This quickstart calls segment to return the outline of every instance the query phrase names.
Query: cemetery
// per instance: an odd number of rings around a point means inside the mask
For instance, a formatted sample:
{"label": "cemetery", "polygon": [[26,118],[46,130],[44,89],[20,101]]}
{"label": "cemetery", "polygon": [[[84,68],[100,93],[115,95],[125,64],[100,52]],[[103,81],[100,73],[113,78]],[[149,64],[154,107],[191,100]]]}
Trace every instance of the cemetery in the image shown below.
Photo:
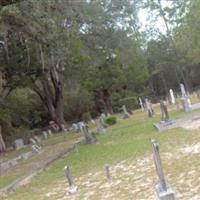
{"label": "cemetery", "polygon": [[200,22],[200,1],[184,0],[179,1],[157,0],[76,0],[0,0],[0,163],[0,200],[167,200],[200,200],[200,60],[199,56],[200,48],[199,26]]}

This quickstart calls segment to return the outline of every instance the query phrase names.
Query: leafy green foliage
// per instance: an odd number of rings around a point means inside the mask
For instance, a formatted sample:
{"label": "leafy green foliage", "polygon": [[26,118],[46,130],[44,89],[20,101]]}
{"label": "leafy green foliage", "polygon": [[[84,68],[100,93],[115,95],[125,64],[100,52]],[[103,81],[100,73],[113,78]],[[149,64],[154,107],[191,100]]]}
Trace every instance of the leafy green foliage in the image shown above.
{"label": "leafy green foliage", "polygon": [[111,117],[107,117],[105,120],[105,123],[108,125],[113,125],[117,123],[117,117],[115,116],[109,116]]}

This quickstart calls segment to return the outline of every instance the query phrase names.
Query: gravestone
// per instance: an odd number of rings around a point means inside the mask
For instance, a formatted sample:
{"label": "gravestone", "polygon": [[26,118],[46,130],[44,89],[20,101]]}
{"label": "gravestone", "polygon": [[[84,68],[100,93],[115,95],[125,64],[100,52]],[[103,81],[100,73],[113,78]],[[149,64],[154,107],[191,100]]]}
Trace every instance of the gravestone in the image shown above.
{"label": "gravestone", "polygon": [[139,104],[143,113],[144,110],[144,107],[142,99],[139,97]]}
{"label": "gravestone", "polygon": [[157,185],[155,187],[155,191],[156,189],[157,196],[159,200],[173,200],[175,199],[173,190],[171,188],[169,184],[165,179],[162,166],[160,155],[159,148],[159,146],[156,140],[154,139],[152,139],[151,142],[153,154],[153,158],[157,175],[159,180]]}
{"label": "gravestone", "polygon": [[100,118],[95,120],[97,128],[97,133],[106,133],[106,128],[104,127],[105,125],[104,121],[100,116]]}
{"label": "gravestone", "polygon": [[81,125],[80,123],[80,128],[82,133],[84,136],[84,143],[87,144],[91,144],[93,142],[92,138],[89,133],[88,130],[87,126],[83,123]]}
{"label": "gravestone", "polygon": [[200,91],[199,89],[196,93],[198,99],[200,102]]}
{"label": "gravestone", "polygon": [[44,137],[44,139],[47,139],[48,137],[48,135],[46,131],[43,131],[42,133]]}
{"label": "gravestone", "polygon": [[71,174],[69,166],[65,166],[64,169],[67,180],[70,187],[69,192],[70,194],[74,194],[78,191],[78,187],[74,184]]}
{"label": "gravestone", "polygon": [[50,128],[47,132],[50,137],[54,135],[53,134]]}
{"label": "gravestone", "polygon": [[191,102],[189,97],[190,96],[186,94],[188,93],[186,93],[184,85],[182,83],[180,84],[181,92],[181,98],[183,109],[185,112],[189,112],[187,111],[191,110]]}
{"label": "gravestone", "polygon": [[160,122],[153,125],[157,128],[157,129],[159,132],[170,129],[174,125],[175,121],[170,120],[169,117],[169,116],[166,103],[162,100],[160,102],[160,106],[162,117]]}
{"label": "gravestone", "polygon": [[125,119],[129,118],[130,116],[130,115],[127,110],[125,105],[123,105],[122,108],[123,113],[122,114],[122,118]]}
{"label": "gravestone", "polygon": [[65,124],[61,124],[62,131],[67,131]]}
{"label": "gravestone", "polygon": [[35,140],[32,138],[29,139],[29,140],[33,145],[38,143],[35,141],[37,140]]}
{"label": "gravestone", "polygon": [[14,141],[14,146],[16,150],[23,148],[25,146],[24,143],[23,139],[18,139]]}
{"label": "gravestone", "polygon": [[148,115],[149,118],[153,117],[154,113],[153,107],[152,106],[151,101],[146,98],[145,101],[145,105]]}
{"label": "gravestone", "polygon": [[173,105],[177,104],[176,103],[176,101],[173,90],[171,89],[169,90],[170,96],[170,100]]}
{"label": "gravestone", "polygon": [[36,145],[32,145],[32,149],[33,153],[35,153],[39,154],[41,151],[41,147],[35,144]]}
{"label": "gravestone", "polygon": [[109,165],[107,165],[105,166],[106,176],[108,181],[112,181],[111,180],[110,168]]}
{"label": "gravestone", "polygon": [[27,153],[22,153],[21,155],[21,159],[26,160],[31,156],[32,156],[32,152],[25,152]]}
{"label": "gravestone", "polygon": [[78,133],[80,129],[79,130],[79,125],[75,123],[73,123],[72,126],[73,131],[77,133]]}
{"label": "gravestone", "polygon": [[38,143],[41,141],[40,137],[35,135],[34,138]]}

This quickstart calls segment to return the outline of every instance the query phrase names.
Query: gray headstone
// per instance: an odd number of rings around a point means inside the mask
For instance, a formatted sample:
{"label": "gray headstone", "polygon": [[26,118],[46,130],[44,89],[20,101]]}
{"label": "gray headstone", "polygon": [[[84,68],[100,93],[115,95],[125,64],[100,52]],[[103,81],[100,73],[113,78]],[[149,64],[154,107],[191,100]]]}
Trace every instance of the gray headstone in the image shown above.
{"label": "gray headstone", "polygon": [[168,122],[169,120],[169,116],[167,108],[167,106],[163,100],[161,100],[160,103],[160,107],[162,115],[162,121],[164,122]]}
{"label": "gray headstone", "polygon": [[20,149],[24,147],[24,143],[23,139],[18,139],[14,141],[14,145],[16,150]]}
{"label": "gray headstone", "polygon": [[107,165],[105,166],[106,176],[108,181],[112,181],[111,180],[110,168],[109,165]]}
{"label": "gray headstone", "polygon": [[145,100],[145,104],[147,105],[145,105],[148,115],[148,117],[151,117],[149,118],[153,117],[154,113],[152,106],[152,105],[149,99],[146,98]]}
{"label": "gray headstone", "polygon": [[39,136],[34,136],[34,139],[38,142],[42,141],[41,140]]}
{"label": "gray headstone", "polygon": [[33,153],[35,153],[39,154],[41,151],[41,147],[37,145],[32,145],[32,149]]}
{"label": "gray headstone", "polygon": [[156,140],[154,139],[152,139],[151,142],[153,154],[154,164],[155,164],[156,172],[158,176],[159,181],[155,188],[157,195],[159,200],[174,200],[174,193],[171,188],[169,184],[166,181],[164,175],[161,161],[160,156],[159,150],[159,146]]}
{"label": "gray headstone", "polygon": [[74,184],[71,174],[69,166],[65,166],[64,171],[65,169],[65,174],[69,185],[70,187],[69,193],[71,194],[75,194],[78,190],[78,187]]}
{"label": "gray headstone", "polygon": [[130,116],[130,115],[127,110],[125,105],[123,105],[122,108],[123,113],[122,113],[123,115],[123,119],[129,118]]}
{"label": "gray headstone", "polygon": [[53,134],[50,128],[47,132],[50,137],[54,135]]}
{"label": "gray headstone", "polygon": [[30,138],[29,141],[33,144],[37,144],[36,140],[32,138]]}
{"label": "gray headstone", "polygon": [[85,144],[91,144],[93,141],[88,131],[88,130],[87,126],[83,123],[80,125],[81,132],[83,133],[85,140]]}
{"label": "gray headstone", "polygon": [[44,139],[47,139],[48,137],[48,135],[46,131],[43,131],[42,133],[44,137]]}
{"label": "gray headstone", "polygon": [[191,102],[189,96],[189,94],[188,96],[185,90],[185,88],[183,84],[180,84],[181,92],[181,99],[183,107],[183,110],[186,112],[190,110],[191,110]]}
{"label": "gray headstone", "polygon": [[98,118],[100,119],[96,119],[97,133],[106,133],[106,128],[104,127],[105,125],[104,120],[101,119],[103,118]]}

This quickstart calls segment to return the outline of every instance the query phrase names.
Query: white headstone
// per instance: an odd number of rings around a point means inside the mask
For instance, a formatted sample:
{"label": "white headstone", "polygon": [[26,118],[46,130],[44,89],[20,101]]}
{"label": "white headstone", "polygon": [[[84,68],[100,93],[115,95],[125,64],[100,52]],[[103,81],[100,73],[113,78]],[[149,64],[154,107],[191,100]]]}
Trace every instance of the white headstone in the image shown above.
{"label": "white headstone", "polygon": [[169,91],[170,95],[171,102],[174,106],[176,103],[176,101],[173,90],[171,88]]}
{"label": "white headstone", "polygon": [[24,147],[24,143],[23,139],[18,139],[14,141],[14,145],[16,150],[20,149]]}

